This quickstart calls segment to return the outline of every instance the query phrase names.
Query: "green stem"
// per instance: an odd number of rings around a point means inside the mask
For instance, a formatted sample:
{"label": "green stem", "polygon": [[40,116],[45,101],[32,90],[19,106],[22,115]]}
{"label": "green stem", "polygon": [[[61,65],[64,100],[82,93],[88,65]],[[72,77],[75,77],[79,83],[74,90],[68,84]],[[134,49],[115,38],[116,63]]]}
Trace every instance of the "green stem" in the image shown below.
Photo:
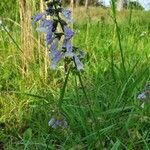
{"label": "green stem", "polygon": [[[75,90],[77,98],[77,102],[79,102],[79,98],[78,89],[77,77],[75,73],[74,75],[75,79]],[[77,104],[80,106],[80,103]]]}
{"label": "green stem", "polygon": [[[67,87],[68,78],[70,73],[71,67],[67,70],[66,64],[66,60],[65,63],[65,72],[67,72],[66,75],[65,80],[63,86],[61,90],[59,99],[58,104],[59,109],[62,109],[62,104],[65,93],[66,85]],[[62,22],[61,24],[61,19],[58,13],[56,13],[56,15],[60,23],[60,25],[62,29],[62,31],[64,31],[63,26]],[[57,6],[55,3],[54,5],[55,10],[57,10]],[[55,0],[53,0],[54,4],[55,2]]]}
{"label": "green stem", "polygon": [[58,104],[58,106],[61,110],[63,99],[65,94],[65,90],[67,85],[68,79],[70,73],[71,67],[70,67],[67,72],[63,86],[61,90],[59,99]]}
{"label": "green stem", "polygon": [[86,99],[87,99],[87,100],[89,104],[89,100],[84,87],[83,82],[79,71],[77,74],[78,75],[81,86]]}

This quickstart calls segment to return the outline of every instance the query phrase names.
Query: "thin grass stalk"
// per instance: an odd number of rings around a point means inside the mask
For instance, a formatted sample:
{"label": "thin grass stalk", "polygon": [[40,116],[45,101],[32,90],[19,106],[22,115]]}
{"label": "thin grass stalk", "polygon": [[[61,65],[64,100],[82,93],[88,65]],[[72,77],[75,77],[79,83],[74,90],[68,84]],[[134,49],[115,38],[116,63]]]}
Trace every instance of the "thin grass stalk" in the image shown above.
{"label": "thin grass stalk", "polygon": [[[41,47],[41,37],[40,39],[41,35],[38,35],[37,42],[37,43],[38,57],[37,55],[38,59],[39,67],[39,76],[42,77],[43,75],[42,64],[41,60],[42,56]],[[37,59],[36,57],[35,59]],[[43,57],[44,57],[44,56],[43,55]]]}
{"label": "thin grass stalk", "polygon": [[132,18],[133,10],[132,12],[132,7],[129,7],[129,27],[131,24]]}
{"label": "thin grass stalk", "polygon": [[[3,23],[1,25],[3,29],[7,34],[10,38],[18,50],[22,53],[24,52],[22,50],[14,38],[9,31],[5,26]],[[16,52],[12,51],[11,52],[13,56],[14,62],[15,67],[18,67],[17,62]],[[4,38],[3,41],[4,43]],[[1,58],[1,60],[2,60],[2,59]]]}
{"label": "thin grass stalk", "polygon": [[90,24],[90,17],[87,13],[88,18],[88,22],[86,24],[86,33],[85,42],[86,48],[88,51],[89,47],[88,40],[89,40],[89,36]]}
{"label": "thin grass stalk", "polygon": [[[71,0],[70,6],[71,8],[72,16],[74,19],[73,15],[74,17],[74,6],[75,8],[74,4],[74,0]],[[73,30],[73,24],[72,22],[71,27]]]}
{"label": "thin grass stalk", "polygon": [[118,23],[116,17],[116,9],[115,2],[116,1],[112,0],[112,5],[113,19],[115,24],[117,36],[118,39],[120,52],[122,64],[124,74],[126,77],[126,71],[125,62],[123,50],[122,46],[120,33],[120,29],[118,25]]}
{"label": "thin grass stalk", "polygon": [[[48,52],[47,47],[45,51],[44,49],[44,56],[43,54],[44,60],[44,80],[46,81],[48,74],[47,67],[48,69],[48,59],[47,55],[48,57]],[[40,12],[44,12],[45,4],[44,6],[44,1],[42,0],[40,0]],[[41,45],[41,39],[43,39],[43,37],[41,34],[39,37],[39,45]],[[40,56],[42,52],[40,48],[39,50],[39,54]],[[42,73],[40,70],[40,75]]]}
{"label": "thin grass stalk", "polygon": [[5,27],[5,25],[1,24],[1,26],[2,26],[4,30],[8,35],[16,46],[18,50],[20,50],[22,54],[23,52],[23,51],[13,37]]}

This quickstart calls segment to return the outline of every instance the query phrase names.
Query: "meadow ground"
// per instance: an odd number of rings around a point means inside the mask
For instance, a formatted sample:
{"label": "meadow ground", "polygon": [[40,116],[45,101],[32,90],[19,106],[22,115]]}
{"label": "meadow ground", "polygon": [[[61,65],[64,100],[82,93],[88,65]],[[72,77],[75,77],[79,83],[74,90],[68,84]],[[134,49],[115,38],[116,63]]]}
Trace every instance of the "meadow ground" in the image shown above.
{"label": "meadow ground", "polygon": [[55,71],[51,71],[48,67],[46,53],[42,36],[40,36],[33,30],[34,39],[32,35],[33,44],[26,40],[32,46],[32,50],[29,55],[30,57],[26,62],[28,68],[24,68],[23,63],[24,63],[22,53],[15,44],[14,41],[21,47],[20,35],[22,30],[18,21],[14,22],[8,18],[1,18],[5,27],[7,26],[7,33],[1,25],[0,32],[0,123],[0,149],[11,150],[15,150],[68,149],[72,150],[85,149],[103,149],[120,150],[124,149],[129,150],[146,150],[150,149],[150,119],[149,100],[145,102],[144,108],[141,107],[141,102],[137,99],[137,95],[150,80],[150,12],[136,11],[124,11],[116,15],[117,22],[113,19],[111,10],[105,10],[98,8],[90,8],[87,13],[83,8],[76,8],[74,11],[74,19],[76,20],[74,27],[76,34],[73,39],[74,45],[80,46],[87,54],[84,63],[84,71],[81,75],[88,98],[88,102],[83,92],[78,78],[73,74],[70,75],[62,105],[63,112],[68,122],[68,127],[65,129],[53,129],[48,126],[48,121],[55,112],[57,101],[59,97],[59,93],[64,81],[64,73],[62,65]]}

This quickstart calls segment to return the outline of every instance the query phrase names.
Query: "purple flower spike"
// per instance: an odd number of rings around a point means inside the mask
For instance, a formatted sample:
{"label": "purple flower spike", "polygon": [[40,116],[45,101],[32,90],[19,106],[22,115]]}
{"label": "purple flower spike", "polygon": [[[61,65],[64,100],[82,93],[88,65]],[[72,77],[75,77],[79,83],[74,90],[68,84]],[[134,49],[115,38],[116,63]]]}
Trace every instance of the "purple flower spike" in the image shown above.
{"label": "purple flower spike", "polygon": [[58,39],[55,39],[51,45],[50,50],[51,51],[53,51],[57,49],[58,45]]}
{"label": "purple flower spike", "polygon": [[43,15],[45,15],[45,13],[38,13],[37,15],[33,16],[32,17],[32,25],[33,25],[37,22],[42,19]]}
{"label": "purple flower spike", "polygon": [[47,33],[45,38],[46,44],[47,46],[51,44],[54,39],[54,35],[51,33]]}
{"label": "purple flower spike", "polygon": [[49,20],[43,19],[39,26],[39,27],[36,28],[36,30],[40,32],[47,33],[51,34],[53,26],[53,21]]}
{"label": "purple flower spike", "polygon": [[48,31],[48,29],[44,27],[38,27],[35,29],[39,32],[47,33]]}
{"label": "purple flower spike", "polygon": [[50,67],[53,71],[54,69],[55,71],[57,64],[61,58],[62,56],[60,51],[56,50],[52,50],[50,54],[51,63]]}
{"label": "purple flower spike", "polygon": [[[64,59],[65,62],[69,64],[69,63],[73,62],[78,72],[79,71],[83,69],[83,65],[81,61],[84,57],[85,55],[79,48],[72,45],[71,40],[74,34],[73,30],[67,24],[73,21],[72,18],[71,11],[65,8],[62,8],[61,2],[63,1],[61,0],[45,0],[47,7],[45,11],[36,15],[35,14],[32,18],[32,21],[33,25],[38,22],[39,26],[36,29],[36,30],[45,34],[45,40],[46,46],[49,50],[49,56],[51,64],[50,67],[52,69],[56,69],[57,63],[62,59]],[[62,29],[62,31],[59,31],[58,29],[58,25],[61,25]],[[57,122],[55,121],[56,122],[52,125],[50,125],[54,127],[53,128],[57,127]],[[61,13],[61,15],[57,15],[57,13]],[[63,42],[62,40],[63,37]],[[61,49],[60,47],[61,45]]]}
{"label": "purple flower spike", "polygon": [[79,59],[75,54],[74,57],[77,69],[79,71],[83,70],[83,65]]}
{"label": "purple flower spike", "polygon": [[64,26],[64,30],[65,40],[67,40],[71,39],[74,34],[74,33],[71,29],[66,26]]}
{"label": "purple flower spike", "polygon": [[73,21],[71,17],[71,11],[63,8],[62,11],[63,16],[65,17],[66,21],[70,22],[74,22]]}
{"label": "purple flower spike", "polygon": [[41,23],[40,22],[40,27],[47,27],[52,28],[53,26],[53,21],[51,20],[43,19]]}
{"label": "purple flower spike", "polygon": [[65,57],[70,57],[71,59],[74,55],[73,51],[72,53],[72,48],[71,41],[69,40],[64,40],[62,47],[66,48]]}

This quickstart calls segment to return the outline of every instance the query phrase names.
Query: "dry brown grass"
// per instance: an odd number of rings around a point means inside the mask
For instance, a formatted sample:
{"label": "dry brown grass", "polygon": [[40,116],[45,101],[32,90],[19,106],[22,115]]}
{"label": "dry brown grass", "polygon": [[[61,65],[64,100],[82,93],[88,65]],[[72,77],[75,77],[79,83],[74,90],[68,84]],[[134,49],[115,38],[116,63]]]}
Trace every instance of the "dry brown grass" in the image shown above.
{"label": "dry brown grass", "polygon": [[22,70],[23,75],[24,74],[28,72],[28,61],[31,59],[33,47],[33,41],[31,35],[30,35],[32,30],[31,23],[31,6],[29,2],[25,0],[18,0],[20,11],[19,9],[20,14],[20,18],[21,32],[21,48],[23,52],[21,58],[22,56],[22,68],[21,66]]}

